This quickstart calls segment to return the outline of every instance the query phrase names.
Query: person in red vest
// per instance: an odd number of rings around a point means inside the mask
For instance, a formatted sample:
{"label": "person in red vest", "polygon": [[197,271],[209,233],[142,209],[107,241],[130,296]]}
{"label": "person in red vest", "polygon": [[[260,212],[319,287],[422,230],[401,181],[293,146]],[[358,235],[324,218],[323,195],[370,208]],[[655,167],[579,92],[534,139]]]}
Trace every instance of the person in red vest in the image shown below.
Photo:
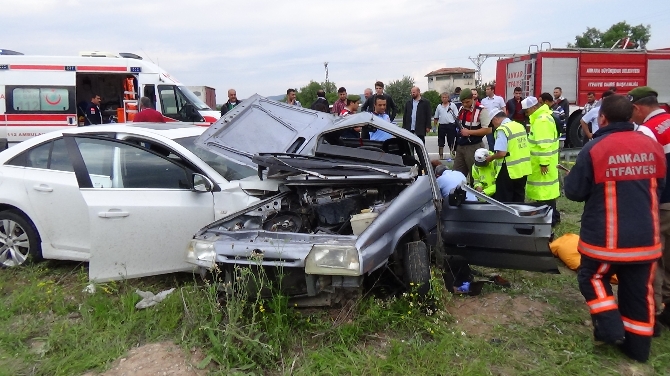
{"label": "person in red vest", "polygon": [[[600,128],[595,132],[593,140],[585,145],[579,154],[575,165],[565,179],[565,194],[568,199],[585,203],[582,217],[578,250],[582,256],[577,278],[580,290],[588,305],[593,323],[595,340],[618,346],[630,358],[642,362],[648,360],[655,323],[653,282],[657,261],[661,256],[659,216],[659,196],[665,185],[666,161],[662,146],[649,137],[634,130],[634,125],[630,122],[633,112],[633,105],[624,95],[613,95],[603,99],[599,110]],[[619,279],[618,304],[613,295],[610,279],[614,273]]]}
{"label": "person in red vest", "polygon": [[140,111],[135,116],[132,122],[160,122],[164,124],[165,120],[162,114],[154,109],[151,100],[147,97],[142,97],[140,100]]}
{"label": "person in red vest", "polygon": [[[665,151],[666,163],[670,169],[670,125],[670,115],[658,105],[658,93],[651,88],[646,86],[633,89],[627,94],[634,107],[632,120],[651,131]],[[670,199],[670,185],[667,184],[660,198],[660,239],[663,246],[663,254],[659,262],[654,285],[657,321],[670,329]],[[656,331],[660,336],[660,326],[657,326]],[[665,309],[662,308],[665,303]]]}

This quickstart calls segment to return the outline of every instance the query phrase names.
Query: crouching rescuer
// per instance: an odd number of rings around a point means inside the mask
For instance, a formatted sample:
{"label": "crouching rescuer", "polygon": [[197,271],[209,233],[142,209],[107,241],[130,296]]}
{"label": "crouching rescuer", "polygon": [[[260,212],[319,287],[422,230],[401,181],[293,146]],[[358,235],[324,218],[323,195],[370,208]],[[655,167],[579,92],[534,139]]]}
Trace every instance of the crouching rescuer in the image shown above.
{"label": "crouching rescuer", "polygon": [[[666,163],[663,148],[656,142],[644,134],[634,131],[634,126],[630,121],[633,111],[633,104],[624,96],[614,95],[604,99],[600,108],[599,117],[600,128],[594,135],[594,141],[585,145],[578,157],[574,167],[565,179],[565,194],[568,199],[585,203],[578,249],[582,256],[578,276],[580,290],[589,308],[594,327],[594,336],[596,340],[619,346],[627,356],[641,362],[648,360],[654,327],[654,300],[652,287],[657,259],[661,256],[659,221],[659,195],[665,184]],[[618,304],[614,297],[609,280],[614,273],[619,279]]]}
{"label": "crouching rescuer", "polygon": [[490,197],[493,197],[496,192],[496,181],[500,168],[498,160],[494,159],[490,163],[487,158],[494,155],[494,153],[485,148],[481,148],[476,151],[474,157],[474,163],[471,174],[474,182],[473,186],[477,191],[481,192]]}

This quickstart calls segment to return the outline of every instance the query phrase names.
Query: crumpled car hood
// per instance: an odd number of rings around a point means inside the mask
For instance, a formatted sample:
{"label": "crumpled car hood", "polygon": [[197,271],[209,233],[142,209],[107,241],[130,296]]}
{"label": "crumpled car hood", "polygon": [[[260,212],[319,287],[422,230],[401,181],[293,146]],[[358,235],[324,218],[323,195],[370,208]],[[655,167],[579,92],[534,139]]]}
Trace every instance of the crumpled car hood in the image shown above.
{"label": "crumpled car hood", "polygon": [[415,135],[391,123],[384,121],[370,113],[361,113],[341,118],[326,113],[289,105],[254,94],[208,128],[195,142],[197,146],[252,167],[257,167],[252,158],[259,153],[287,153],[307,155],[314,155],[315,143],[320,134],[333,130],[368,124],[374,127],[416,143],[421,142]]}

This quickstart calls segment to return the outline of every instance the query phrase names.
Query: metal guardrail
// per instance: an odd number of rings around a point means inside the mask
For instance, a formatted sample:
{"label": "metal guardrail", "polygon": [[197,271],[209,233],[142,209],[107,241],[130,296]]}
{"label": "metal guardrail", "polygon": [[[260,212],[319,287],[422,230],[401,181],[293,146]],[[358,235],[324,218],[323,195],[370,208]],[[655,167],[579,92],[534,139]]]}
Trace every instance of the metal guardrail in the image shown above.
{"label": "metal guardrail", "polygon": [[566,162],[573,162],[577,157],[582,148],[580,147],[578,148],[564,148],[559,151],[559,160],[562,160]]}

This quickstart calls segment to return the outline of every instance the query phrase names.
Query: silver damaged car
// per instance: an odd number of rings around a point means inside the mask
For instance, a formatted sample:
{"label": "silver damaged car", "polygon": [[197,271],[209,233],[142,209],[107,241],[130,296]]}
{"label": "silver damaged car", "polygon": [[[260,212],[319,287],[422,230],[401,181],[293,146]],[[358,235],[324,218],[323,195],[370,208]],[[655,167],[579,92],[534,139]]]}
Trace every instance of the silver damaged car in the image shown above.
{"label": "silver damaged car", "polygon": [[[218,269],[231,283],[235,264],[261,266],[268,276],[282,278],[282,290],[290,296],[304,299],[308,304],[325,305],[336,303],[350,293],[360,291],[365,277],[384,267],[408,286],[415,286],[421,294],[428,290],[431,263],[437,260],[439,268],[452,256],[464,257],[473,264],[489,266],[555,272],[556,266],[548,247],[551,213],[549,208],[504,204],[493,201],[461,202],[451,205],[442,198],[424,145],[415,135],[370,113],[362,113],[341,118],[317,111],[291,106],[255,95],[243,102],[213,125],[196,140],[196,145],[257,170],[260,179],[276,181],[278,189],[274,191],[248,189],[246,193],[260,197],[260,201],[252,206],[228,215],[198,231],[190,245],[186,259],[204,271]],[[384,131],[393,136],[385,141],[371,141],[365,136],[374,131]]]}

